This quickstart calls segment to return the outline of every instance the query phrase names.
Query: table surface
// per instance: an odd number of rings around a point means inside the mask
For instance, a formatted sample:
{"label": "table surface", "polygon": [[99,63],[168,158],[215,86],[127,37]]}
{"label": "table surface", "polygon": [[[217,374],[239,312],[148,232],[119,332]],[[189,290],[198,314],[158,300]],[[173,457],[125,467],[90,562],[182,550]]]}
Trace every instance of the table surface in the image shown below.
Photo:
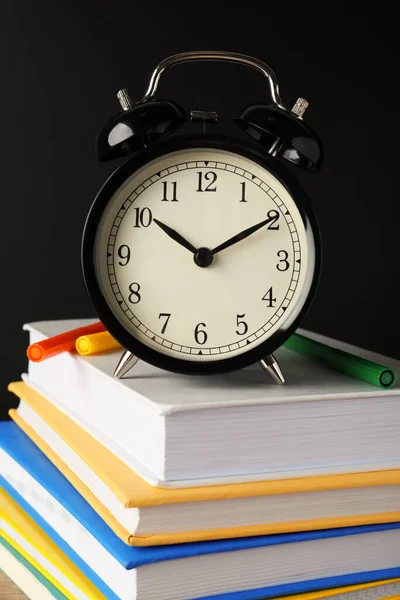
{"label": "table surface", "polygon": [[4,574],[1,570],[0,573],[0,600],[27,600],[26,595],[21,592]]}

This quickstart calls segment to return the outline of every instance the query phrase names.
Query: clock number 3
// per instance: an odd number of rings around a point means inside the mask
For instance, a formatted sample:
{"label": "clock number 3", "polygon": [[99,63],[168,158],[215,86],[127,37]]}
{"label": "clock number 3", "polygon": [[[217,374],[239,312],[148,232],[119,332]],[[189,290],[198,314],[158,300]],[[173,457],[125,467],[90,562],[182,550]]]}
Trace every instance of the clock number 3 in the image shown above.
{"label": "clock number 3", "polygon": [[136,282],[134,282],[129,285],[129,289],[130,293],[128,298],[131,303],[136,304],[140,302],[141,298],[141,296],[139,292],[140,290],[140,284]]}
{"label": "clock number 3", "polygon": [[[279,250],[281,251],[278,251],[277,255],[280,259],[279,263],[276,266],[278,270],[283,272],[288,270],[290,265],[289,266],[288,256],[288,252],[284,250]],[[284,256],[283,257],[283,258],[280,257]]]}

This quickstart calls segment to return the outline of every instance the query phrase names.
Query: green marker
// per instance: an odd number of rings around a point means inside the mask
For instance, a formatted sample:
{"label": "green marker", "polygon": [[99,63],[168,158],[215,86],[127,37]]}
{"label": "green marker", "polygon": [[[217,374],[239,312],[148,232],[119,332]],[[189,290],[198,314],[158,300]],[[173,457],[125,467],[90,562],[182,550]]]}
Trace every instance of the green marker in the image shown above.
{"label": "green marker", "polygon": [[293,334],[283,345],[288,349],[321,362],[327,366],[354,377],[361,379],[381,388],[390,388],[396,383],[396,373],[391,369],[362,358],[347,352],[331,347],[298,334]]}

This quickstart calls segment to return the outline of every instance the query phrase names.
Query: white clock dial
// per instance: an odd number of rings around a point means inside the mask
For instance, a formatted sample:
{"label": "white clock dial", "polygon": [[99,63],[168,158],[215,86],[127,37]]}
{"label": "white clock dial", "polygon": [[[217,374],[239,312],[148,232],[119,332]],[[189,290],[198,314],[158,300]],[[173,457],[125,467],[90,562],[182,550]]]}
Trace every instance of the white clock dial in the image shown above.
{"label": "white clock dial", "polygon": [[[194,361],[214,361],[239,355],[264,342],[278,330],[287,328],[297,316],[310,289],[314,260],[314,249],[298,209],[287,189],[266,169],[239,154],[211,149],[195,148],[171,153],[149,163],[129,177],[112,197],[99,223],[95,247],[95,266],[102,293],[115,316],[132,335],[151,348],[168,356]],[[262,223],[261,228],[217,251],[220,246],[241,232]],[[199,255],[193,251],[203,248]]]}

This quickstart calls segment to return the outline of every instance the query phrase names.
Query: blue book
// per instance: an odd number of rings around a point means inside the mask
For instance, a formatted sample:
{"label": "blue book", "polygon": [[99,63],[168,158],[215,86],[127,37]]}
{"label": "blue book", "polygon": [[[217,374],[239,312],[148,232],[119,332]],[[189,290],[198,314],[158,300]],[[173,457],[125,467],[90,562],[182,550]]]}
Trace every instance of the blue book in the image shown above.
{"label": "blue book", "polygon": [[106,598],[149,600],[155,598],[166,600],[252,600],[400,577],[400,523],[394,523],[296,533],[150,547],[134,547],[125,545],[31,440],[12,422],[1,422],[0,427],[0,484],[6,491],[99,589]]}

